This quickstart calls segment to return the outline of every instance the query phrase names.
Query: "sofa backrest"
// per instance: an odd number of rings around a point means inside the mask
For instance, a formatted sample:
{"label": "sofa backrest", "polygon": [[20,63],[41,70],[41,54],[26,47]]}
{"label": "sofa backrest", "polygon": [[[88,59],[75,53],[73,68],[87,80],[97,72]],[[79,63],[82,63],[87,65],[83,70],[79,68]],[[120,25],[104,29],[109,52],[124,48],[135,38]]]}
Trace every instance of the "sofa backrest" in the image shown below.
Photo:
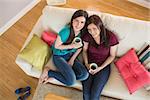
{"label": "sofa backrest", "polygon": [[[139,50],[144,43],[150,41],[150,22],[146,21],[143,21],[130,18],[118,16],[112,15],[110,14],[93,11],[88,11],[89,15],[95,14],[99,15],[103,22],[106,28],[107,28],[111,31],[115,33],[118,37],[120,43],[119,43],[118,47],[117,56],[121,56],[122,55],[126,52],[131,48],[133,47],[137,50]],[[53,31],[58,33],[66,24],[70,22],[72,14],[76,11],[76,9],[64,8],[48,6],[47,6],[43,9],[42,20],[42,25],[46,31],[48,29],[53,30]]]}

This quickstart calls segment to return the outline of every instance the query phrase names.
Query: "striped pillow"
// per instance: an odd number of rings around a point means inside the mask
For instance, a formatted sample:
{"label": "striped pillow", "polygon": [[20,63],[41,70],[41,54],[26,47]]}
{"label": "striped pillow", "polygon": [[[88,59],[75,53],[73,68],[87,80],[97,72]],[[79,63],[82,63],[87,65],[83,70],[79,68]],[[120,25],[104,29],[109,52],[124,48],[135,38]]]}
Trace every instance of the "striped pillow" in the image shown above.
{"label": "striped pillow", "polygon": [[145,67],[146,67],[146,70],[147,68],[150,73],[150,62],[148,62]]}
{"label": "striped pillow", "polygon": [[143,47],[141,48],[137,54],[138,57],[140,57],[150,46],[148,43],[145,43]]}
{"label": "striped pillow", "polygon": [[[138,57],[140,62],[144,65],[146,69],[150,72],[150,44],[146,43],[145,44],[140,50],[137,54]],[[148,90],[149,92],[150,88],[150,85],[145,85],[147,86],[144,86],[146,90]]]}
{"label": "striped pillow", "polygon": [[[141,50],[137,53],[140,62],[148,69],[150,68],[150,66],[149,66],[150,64],[148,64],[150,62],[150,45],[148,43],[145,43],[145,45],[141,48]],[[148,65],[147,65],[148,64]]]}

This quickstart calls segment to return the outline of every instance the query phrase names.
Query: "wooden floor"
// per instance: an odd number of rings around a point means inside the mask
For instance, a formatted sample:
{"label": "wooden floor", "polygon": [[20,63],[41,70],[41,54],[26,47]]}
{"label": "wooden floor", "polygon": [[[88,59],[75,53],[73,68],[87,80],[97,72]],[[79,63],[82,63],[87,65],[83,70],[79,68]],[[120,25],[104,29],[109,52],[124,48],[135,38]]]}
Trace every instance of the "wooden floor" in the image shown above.
{"label": "wooden floor", "polygon": [[[14,90],[19,87],[24,87],[28,85],[32,87],[32,91],[31,93],[32,95],[28,98],[31,99],[35,91],[37,84],[38,80],[34,78],[27,76],[15,63],[15,59],[26,39],[31,30],[41,14],[41,12],[43,8],[46,4],[45,0],[41,0],[41,2],[23,17],[14,25],[0,37],[0,100],[16,100],[17,96],[15,95]],[[140,6],[131,3],[125,0],[67,0],[67,4],[60,7],[79,8],[91,10],[95,10],[103,12],[111,13],[112,14],[130,17],[142,20],[149,20],[150,22],[150,10]]]}

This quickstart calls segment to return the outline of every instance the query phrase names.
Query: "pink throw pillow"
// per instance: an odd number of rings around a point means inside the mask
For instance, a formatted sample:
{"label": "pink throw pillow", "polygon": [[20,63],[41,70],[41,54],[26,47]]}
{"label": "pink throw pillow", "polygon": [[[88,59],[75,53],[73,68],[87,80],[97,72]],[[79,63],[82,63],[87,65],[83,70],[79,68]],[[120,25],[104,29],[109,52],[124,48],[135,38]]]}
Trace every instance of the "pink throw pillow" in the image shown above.
{"label": "pink throw pillow", "polygon": [[123,56],[115,62],[115,64],[121,74],[122,77],[125,82],[126,86],[127,86],[130,93],[131,94],[142,87],[148,84],[150,84],[150,74],[139,61],[138,57],[137,56],[134,48],[131,49]]}
{"label": "pink throw pillow", "polygon": [[57,34],[53,33],[54,32],[45,31],[43,32],[41,37],[44,42],[45,42],[50,46],[53,44],[57,37]]}

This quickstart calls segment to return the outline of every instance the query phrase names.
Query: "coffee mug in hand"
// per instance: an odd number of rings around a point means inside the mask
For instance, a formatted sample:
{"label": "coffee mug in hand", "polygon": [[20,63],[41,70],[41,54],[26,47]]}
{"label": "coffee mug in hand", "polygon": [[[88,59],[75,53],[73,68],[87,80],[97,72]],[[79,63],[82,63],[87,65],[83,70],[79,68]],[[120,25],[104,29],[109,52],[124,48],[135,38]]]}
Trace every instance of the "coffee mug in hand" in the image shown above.
{"label": "coffee mug in hand", "polygon": [[78,44],[76,45],[80,46],[78,49],[82,47],[83,45],[81,38],[77,37],[75,37],[72,43],[74,44]]}
{"label": "coffee mug in hand", "polygon": [[91,69],[95,70],[98,66],[96,63],[91,63],[90,65],[90,69]]}
{"label": "coffee mug in hand", "polygon": [[81,41],[81,38],[77,37],[75,37],[73,41],[73,43],[81,43],[82,39]]}
{"label": "coffee mug in hand", "polygon": [[80,39],[76,39],[75,42],[76,43],[78,43],[82,41]]}

